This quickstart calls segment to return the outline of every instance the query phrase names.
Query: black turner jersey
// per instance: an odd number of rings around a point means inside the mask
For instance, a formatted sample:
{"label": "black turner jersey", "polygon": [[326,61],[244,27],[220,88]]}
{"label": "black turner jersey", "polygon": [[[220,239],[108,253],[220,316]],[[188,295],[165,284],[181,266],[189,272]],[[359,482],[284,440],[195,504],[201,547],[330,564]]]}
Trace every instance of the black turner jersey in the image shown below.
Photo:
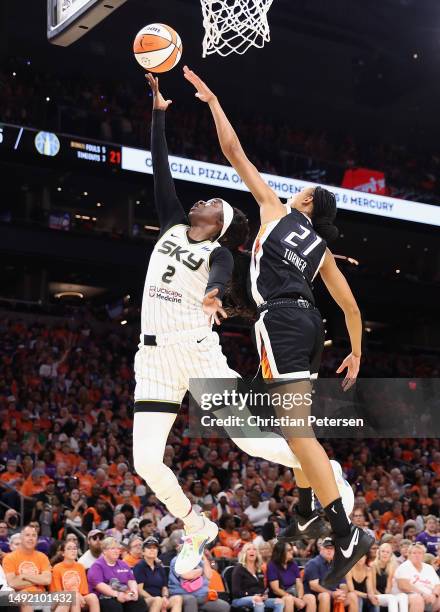
{"label": "black turner jersey", "polygon": [[314,298],[312,288],[312,282],[324,260],[326,248],[326,243],[315,231],[308,217],[295,209],[288,208],[288,215],[262,226],[253,244],[250,272],[252,296],[258,306],[266,301],[283,297],[293,297],[302,296],[314,305]]}

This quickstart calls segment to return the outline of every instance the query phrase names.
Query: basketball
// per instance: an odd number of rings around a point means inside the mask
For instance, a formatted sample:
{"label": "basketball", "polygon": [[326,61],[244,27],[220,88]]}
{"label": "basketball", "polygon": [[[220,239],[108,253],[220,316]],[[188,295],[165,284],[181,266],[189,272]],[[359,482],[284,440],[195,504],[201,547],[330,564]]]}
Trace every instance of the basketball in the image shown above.
{"label": "basketball", "polygon": [[182,42],[180,36],[174,29],[167,25],[155,23],[143,27],[136,35],[133,46],[135,57],[139,64],[148,71],[159,73],[167,72],[176,66],[180,59],[182,54]]}

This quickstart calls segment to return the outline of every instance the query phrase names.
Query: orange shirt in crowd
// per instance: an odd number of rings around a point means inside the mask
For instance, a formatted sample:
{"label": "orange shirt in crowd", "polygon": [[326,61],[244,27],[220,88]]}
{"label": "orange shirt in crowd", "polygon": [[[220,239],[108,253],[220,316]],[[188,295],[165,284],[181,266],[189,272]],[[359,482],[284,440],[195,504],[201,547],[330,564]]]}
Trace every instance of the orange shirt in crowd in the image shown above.
{"label": "orange shirt in crowd", "polygon": [[52,581],[50,587],[50,592],[58,592],[63,591],[78,592],[84,596],[88,594],[89,590],[84,566],[77,562],[69,563],[63,561],[53,566]]}
{"label": "orange shirt in crowd", "polygon": [[36,495],[45,491],[46,489],[46,483],[44,478],[42,478],[40,484],[34,484],[30,475],[24,482],[20,490],[23,495],[31,497],[31,496]]}
{"label": "orange shirt in crowd", "polygon": [[91,496],[92,492],[92,488],[95,483],[95,479],[89,474],[76,473],[75,476],[79,481],[79,485],[80,490],[84,492],[87,496]]}
{"label": "orange shirt in crowd", "polygon": [[6,472],[0,475],[0,480],[7,483],[11,481],[12,480],[16,480],[23,477],[23,474],[17,471],[13,473]]}
{"label": "orange shirt in crowd", "polygon": [[[2,566],[5,574],[13,573],[18,576],[24,573],[29,573],[33,575],[39,575],[46,571],[50,571],[51,568],[48,557],[44,554],[38,551],[34,551],[30,553],[19,550],[4,555]],[[19,591],[34,592],[45,592],[46,588],[42,585],[33,585],[27,587],[15,589]]]}
{"label": "orange shirt in crowd", "polygon": [[[223,529],[221,529],[218,535],[219,541],[222,546],[228,547],[234,551],[234,545],[235,544],[240,541],[240,535],[238,531],[234,530],[230,533]],[[237,551],[239,550],[238,546],[235,550]]]}
{"label": "orange shirt in crowd", "polygon": [[139,496],[135,495],[131,495],[129,498],[125,498],[122,496],[118,496],[116,497],[116,501],[117,505],[126,503],[131,504],[137,509],[139,509],[141,504]]}
{"label": "orange shirt in crowd", "polygon": [[62,451],[55,451],[55,457],[56,463],[65,463],[71,470],[77,467],[81,459],[78,454],[77,456],[73,453],[65,453]]}
{"label": "orange shirt in crowd", "polygon": [[386,511],[382,516],[380,522],[380,526],[385,529],[389,521],[392,519],[396,520],[402,527],[405,521],[405,520],[402,514],[397,515],[394,515],[392,511]]}
{"label": "orange shirt in crowd", "polygon": [[217,593],[221,592],[225,592],[225,588],[220,574],[214,569],[212,569],[212,573],[210,581],[208,586],[209,590],[213,590],[217,592]]}
{"label": "orange shirt in crowd", "polygon": [[372,489],[372,490],[367,491],[364,496],[367,503],[369,506],[377,497],[377,491]]}
{"label": "orange shirt in crowd", "polygon": [[142,559],[136,558],[129,553],[127,553],[123,558],[122,560],[130,567],[132,568]]}

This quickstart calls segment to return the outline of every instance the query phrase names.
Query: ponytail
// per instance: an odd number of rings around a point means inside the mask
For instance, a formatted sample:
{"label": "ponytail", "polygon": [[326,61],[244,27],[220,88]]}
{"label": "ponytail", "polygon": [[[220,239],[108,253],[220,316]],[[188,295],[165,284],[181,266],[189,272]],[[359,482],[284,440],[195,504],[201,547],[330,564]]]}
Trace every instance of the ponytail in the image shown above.
{"label": "ponytail", "polygon": [[339,231],[333,222],[337,214],[336,199],[334,194],[326,189],[318,186],[314,191],[313,200],[312,222],[315,230],[327,243],[331,243],[337,239],[339,235]]}
{"label": "ponytail", "polygon": [[247,243],[249,236],[249,227],[247,218],[241,210],[234,208],[234,216],[230,226],[224,236],[220,241],[221,245],[228,248],[233,256],[234,262],[234,267],[231,279],[227,285],[224,297],[222,301],[224,308],[229,317],[238,316],[246,319],[255,320],[257,317],[257,308],[248,291],[251,257],[251,252],[243,250],[240,248]]}

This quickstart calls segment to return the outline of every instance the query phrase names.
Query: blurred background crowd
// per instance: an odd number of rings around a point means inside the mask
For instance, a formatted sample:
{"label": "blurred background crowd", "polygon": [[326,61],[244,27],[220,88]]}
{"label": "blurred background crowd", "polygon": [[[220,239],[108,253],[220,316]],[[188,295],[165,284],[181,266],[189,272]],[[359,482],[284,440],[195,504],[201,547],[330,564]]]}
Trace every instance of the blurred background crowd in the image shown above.
{"label": "blurred background crowd", "polygon": [[[370,168],[385,174],[387,193],[392,196],[438,204],[440,200],[439,172],[440,168],[440,152],[434,149],[408,147],[405,143],[373,140],[342,130],[320,129],[305,125],[303,119],[292,113],[289,119],[274,116],[270,111],[242,113],[230,108],[231,117],[245,149],[259,170],[283,176],[292,176],[341,186],[345,170],[359,167]],[[27,58],[11,57],[1,66],[0,81],[3,86],[0,102],[0,116],[3,122],[45,129],[148,149],[150,115],[150,103],[145,103],[149,93],[141,78],[135,82],[100,78],[91,81],[80,74],[50,71]],[[214,126],[208,109],[203,106],[189,105],[176,100],[176,110],[172,109],[168,127],[168,140],[171,154],[216,163],[226,163],[217,144]]]}
{"label": "blurred background crowd", "polygon": [[[156,552],[167,572],[166,584],[173,582],[172,562],[181,542],[183,524],[170,515],[132,469],[131,444],[133,379],[132,360],[137,340],[128,329],[114,324],[101,331],[86,320],[70,325],[60,321],[40,318],[3,316],[0,320],[0,405],[1,427],[0,456],[0,550],[3,558],[20,546],[22,525],[30,525],[39,533],[34,546],[54,565],[63,561],[67,544],[73,541],[86,570],[98,559],[104,537],[112,554],[134,566],[147,555]],[[297,607],[313,605],[302,596],[319,594],[308,586],[319,569],[310,561],[322,557],[328,565],[333,550],[331,542],[296,542],[281,552],[274,547],[278,530],[286,525],[299,496],[291,470],[246,455],[227,439],[198,439],[189,437],[185,407],[177,420],[165,452],[165,462],[178,474],[181,484],[198,510],[207,513],[220,524],[220,533],[202,567],[212,577],[211,569],[221,572],[229,566],[239,564],[245,553],[258,564],[260,557],[266,574],[264,589],[268,588],[268,562],[289,553],[289,562],[298,565],[298,578],[306,584]],[[440,561],[438,526],[440,514],[440,441],[436,439],[329,440],[324,443],[329,456],[338,460],[355,492],[354,522],[373,533],[376,541],[365,567],[373,567],[379,546],[387,545],[396,563],[407,558],[409,545],[421,541],[425,546],[424,559],[437,571]],[[255,371],[256,357],[251,344],[234,333],[221,337],[232,365],[244,374]],[[404,375],[417,369],[417,359],[370,353],[367,362],[369,376],[387,367],[390,375]],[[329,349],[324,360],[324,373],[331,374],[340,355]],[[337,590],[345,606],[353,605],[348,592]],[[232,589],[232,576],[226,572],[222,589]],[[271,588],[272,597],[288,597]],[[220,601],[229,606],[230,597]]]}

